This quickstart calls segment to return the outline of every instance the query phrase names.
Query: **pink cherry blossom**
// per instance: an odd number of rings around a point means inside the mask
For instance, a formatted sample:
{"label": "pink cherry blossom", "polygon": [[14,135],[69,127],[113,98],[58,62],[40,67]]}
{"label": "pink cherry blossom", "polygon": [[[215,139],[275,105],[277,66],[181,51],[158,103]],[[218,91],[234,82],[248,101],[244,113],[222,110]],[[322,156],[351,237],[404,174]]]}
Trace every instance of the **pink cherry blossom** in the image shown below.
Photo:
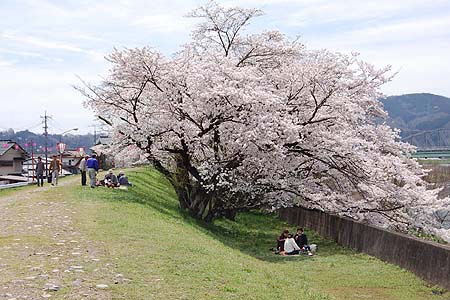
{"label": "pink cherry blossom", "polygon": [[111,129],[115,145],[101,151],[113,151],[124,165],[145,158],[173,184],[182,208],[189,211],[192,216],[210,221],[220,215],[231,218],[239,211],[254,208],[269,210],[296,205],[317,209],[385,227],[406,231],[410,228],[417,227],[446,236],[433,216],[437,211],[449,207],[450,199],[437,199],[437,190],[429,190],[422,178],[426,173],[411,156],[414,147],[400,141],[398,131],[387,126],[384,121],[386,114],[380,101],[381,86],[392,79],[389,67],[377,68],[359,59],[358,55],[308,49],[298,39],[292,40],[276,30],[250,34],[243,32],[252,19],[262,14],[258,9],[224,8],[212,1],[192,12],[190,16],[203,20],[192,33],[193,39],[172,56],[166,56],[151,47],[115,50],[107,57],[112,67],[105,79],[97,85],[86,83],[78,89],[86,98],[86,103]]}

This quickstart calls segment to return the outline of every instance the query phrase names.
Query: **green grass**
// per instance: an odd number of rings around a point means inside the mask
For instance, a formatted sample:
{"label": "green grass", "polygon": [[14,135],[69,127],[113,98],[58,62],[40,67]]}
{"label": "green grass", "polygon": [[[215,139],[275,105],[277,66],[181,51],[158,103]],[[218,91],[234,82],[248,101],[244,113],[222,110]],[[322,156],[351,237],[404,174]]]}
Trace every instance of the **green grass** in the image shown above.
{"label": "green grass", "polygon": [[174,191],[163,177],[153,170],[139,169],[127,172],[134,186],[127,191],[102,188],[94,189],[71,187],[64,190],[65,196],[71,199],[79,212],[77,221],[83,232],[91,238],[104,244],[109,256],[113,258],[119,272],[132,279],[131,283],[114,285],[112,291],[115,299],[154,299],[158,298],[181,299],[446,299],[439,289],[429,287],[411,273],[372,257],[343,248],[330,241],[324,240],[311,231],[307,231],[310,241],[319,245],[319,252],[313,257],[282,257],[272,254],[268,249],[274,246],[274,240],[283,228],[295,229],[271,215],[255,212],[238,214],[236,222],[220,219],[211,224],[205,224],[191,218],[179,210]]}

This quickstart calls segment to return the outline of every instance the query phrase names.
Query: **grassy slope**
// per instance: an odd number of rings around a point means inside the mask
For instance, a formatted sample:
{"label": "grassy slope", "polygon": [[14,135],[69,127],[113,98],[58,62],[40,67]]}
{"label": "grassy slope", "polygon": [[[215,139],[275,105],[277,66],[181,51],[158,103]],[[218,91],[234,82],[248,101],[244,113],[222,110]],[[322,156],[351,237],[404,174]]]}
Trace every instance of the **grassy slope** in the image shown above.
{"label": "grassy slope", "polygon": [[154,299],[162,297],[166,299],[447,299],[449,295],[434,296],[439,290],[426,287],[425,283],[408,272],[374,258],[348,250],[320,238],[312,232],[307,232],[311,241],[319,244],[319,251],[315,257],[281,257],[273,255],[268,249],[274,246],[274,239],[287,225],[272,216],[255,213],[240,214],[236,222],[217,220],[211,225],[206,225],[193,220],[179,211],[174,192],[163,178],[155,171],[143,169],[129,172],[129,179],[136,185],[127,191],[101,188],[93,189],[78,187],[69,187],[64,190],[65,198],[72,201],[79,213],[76,220],[84,233],[104,244],[108,253],[114,259],[118,271],[133,281],[129,284],[120,284],[111,286],[116,299]]}

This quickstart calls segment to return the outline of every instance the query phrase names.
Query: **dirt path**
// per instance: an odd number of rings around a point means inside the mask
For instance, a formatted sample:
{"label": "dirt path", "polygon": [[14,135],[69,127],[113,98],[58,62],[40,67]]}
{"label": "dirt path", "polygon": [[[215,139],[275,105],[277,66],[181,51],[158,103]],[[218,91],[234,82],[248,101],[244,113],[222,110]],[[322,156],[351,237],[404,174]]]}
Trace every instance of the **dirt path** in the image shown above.
{"label": "dirt path", "polygon": [[79,177],[75,176],[62,181],[58,187],[53,187],[49,185],[18,191],[5,197],[0,196],[0,300],[38,299],[111,299],[111,289],[114,283],[118,283],[123,279],[122,275],[114,272],[114,264],[110,262],[104,246],[98,242],[90,240],[81,233],[74,220],[77,213],[76,208],[63,195],[65,186],[78,183]]}

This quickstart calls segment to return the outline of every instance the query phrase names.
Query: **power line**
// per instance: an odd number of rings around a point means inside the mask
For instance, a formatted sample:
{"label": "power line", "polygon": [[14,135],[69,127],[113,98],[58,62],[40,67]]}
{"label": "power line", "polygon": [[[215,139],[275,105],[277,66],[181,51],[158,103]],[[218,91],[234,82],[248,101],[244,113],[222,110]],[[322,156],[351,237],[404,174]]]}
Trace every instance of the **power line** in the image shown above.
{"label": "power line", "polygon": [[54,119],[51,119],[51,122],[54,128],[57,128],[60,132],[63,131],[64,131],[63,126],[58,122]]}
{"label": "power line", "polygon": [[[30,130],[39,126],[42,124],[42,121],[36,124],[35,122],[34,124],[32,123],[29,125],[23,126],[14,130],[17,132],[18,131],[23,131],[27,130],[30,131]],[[34,125],[31,125],[32,124]]]}

